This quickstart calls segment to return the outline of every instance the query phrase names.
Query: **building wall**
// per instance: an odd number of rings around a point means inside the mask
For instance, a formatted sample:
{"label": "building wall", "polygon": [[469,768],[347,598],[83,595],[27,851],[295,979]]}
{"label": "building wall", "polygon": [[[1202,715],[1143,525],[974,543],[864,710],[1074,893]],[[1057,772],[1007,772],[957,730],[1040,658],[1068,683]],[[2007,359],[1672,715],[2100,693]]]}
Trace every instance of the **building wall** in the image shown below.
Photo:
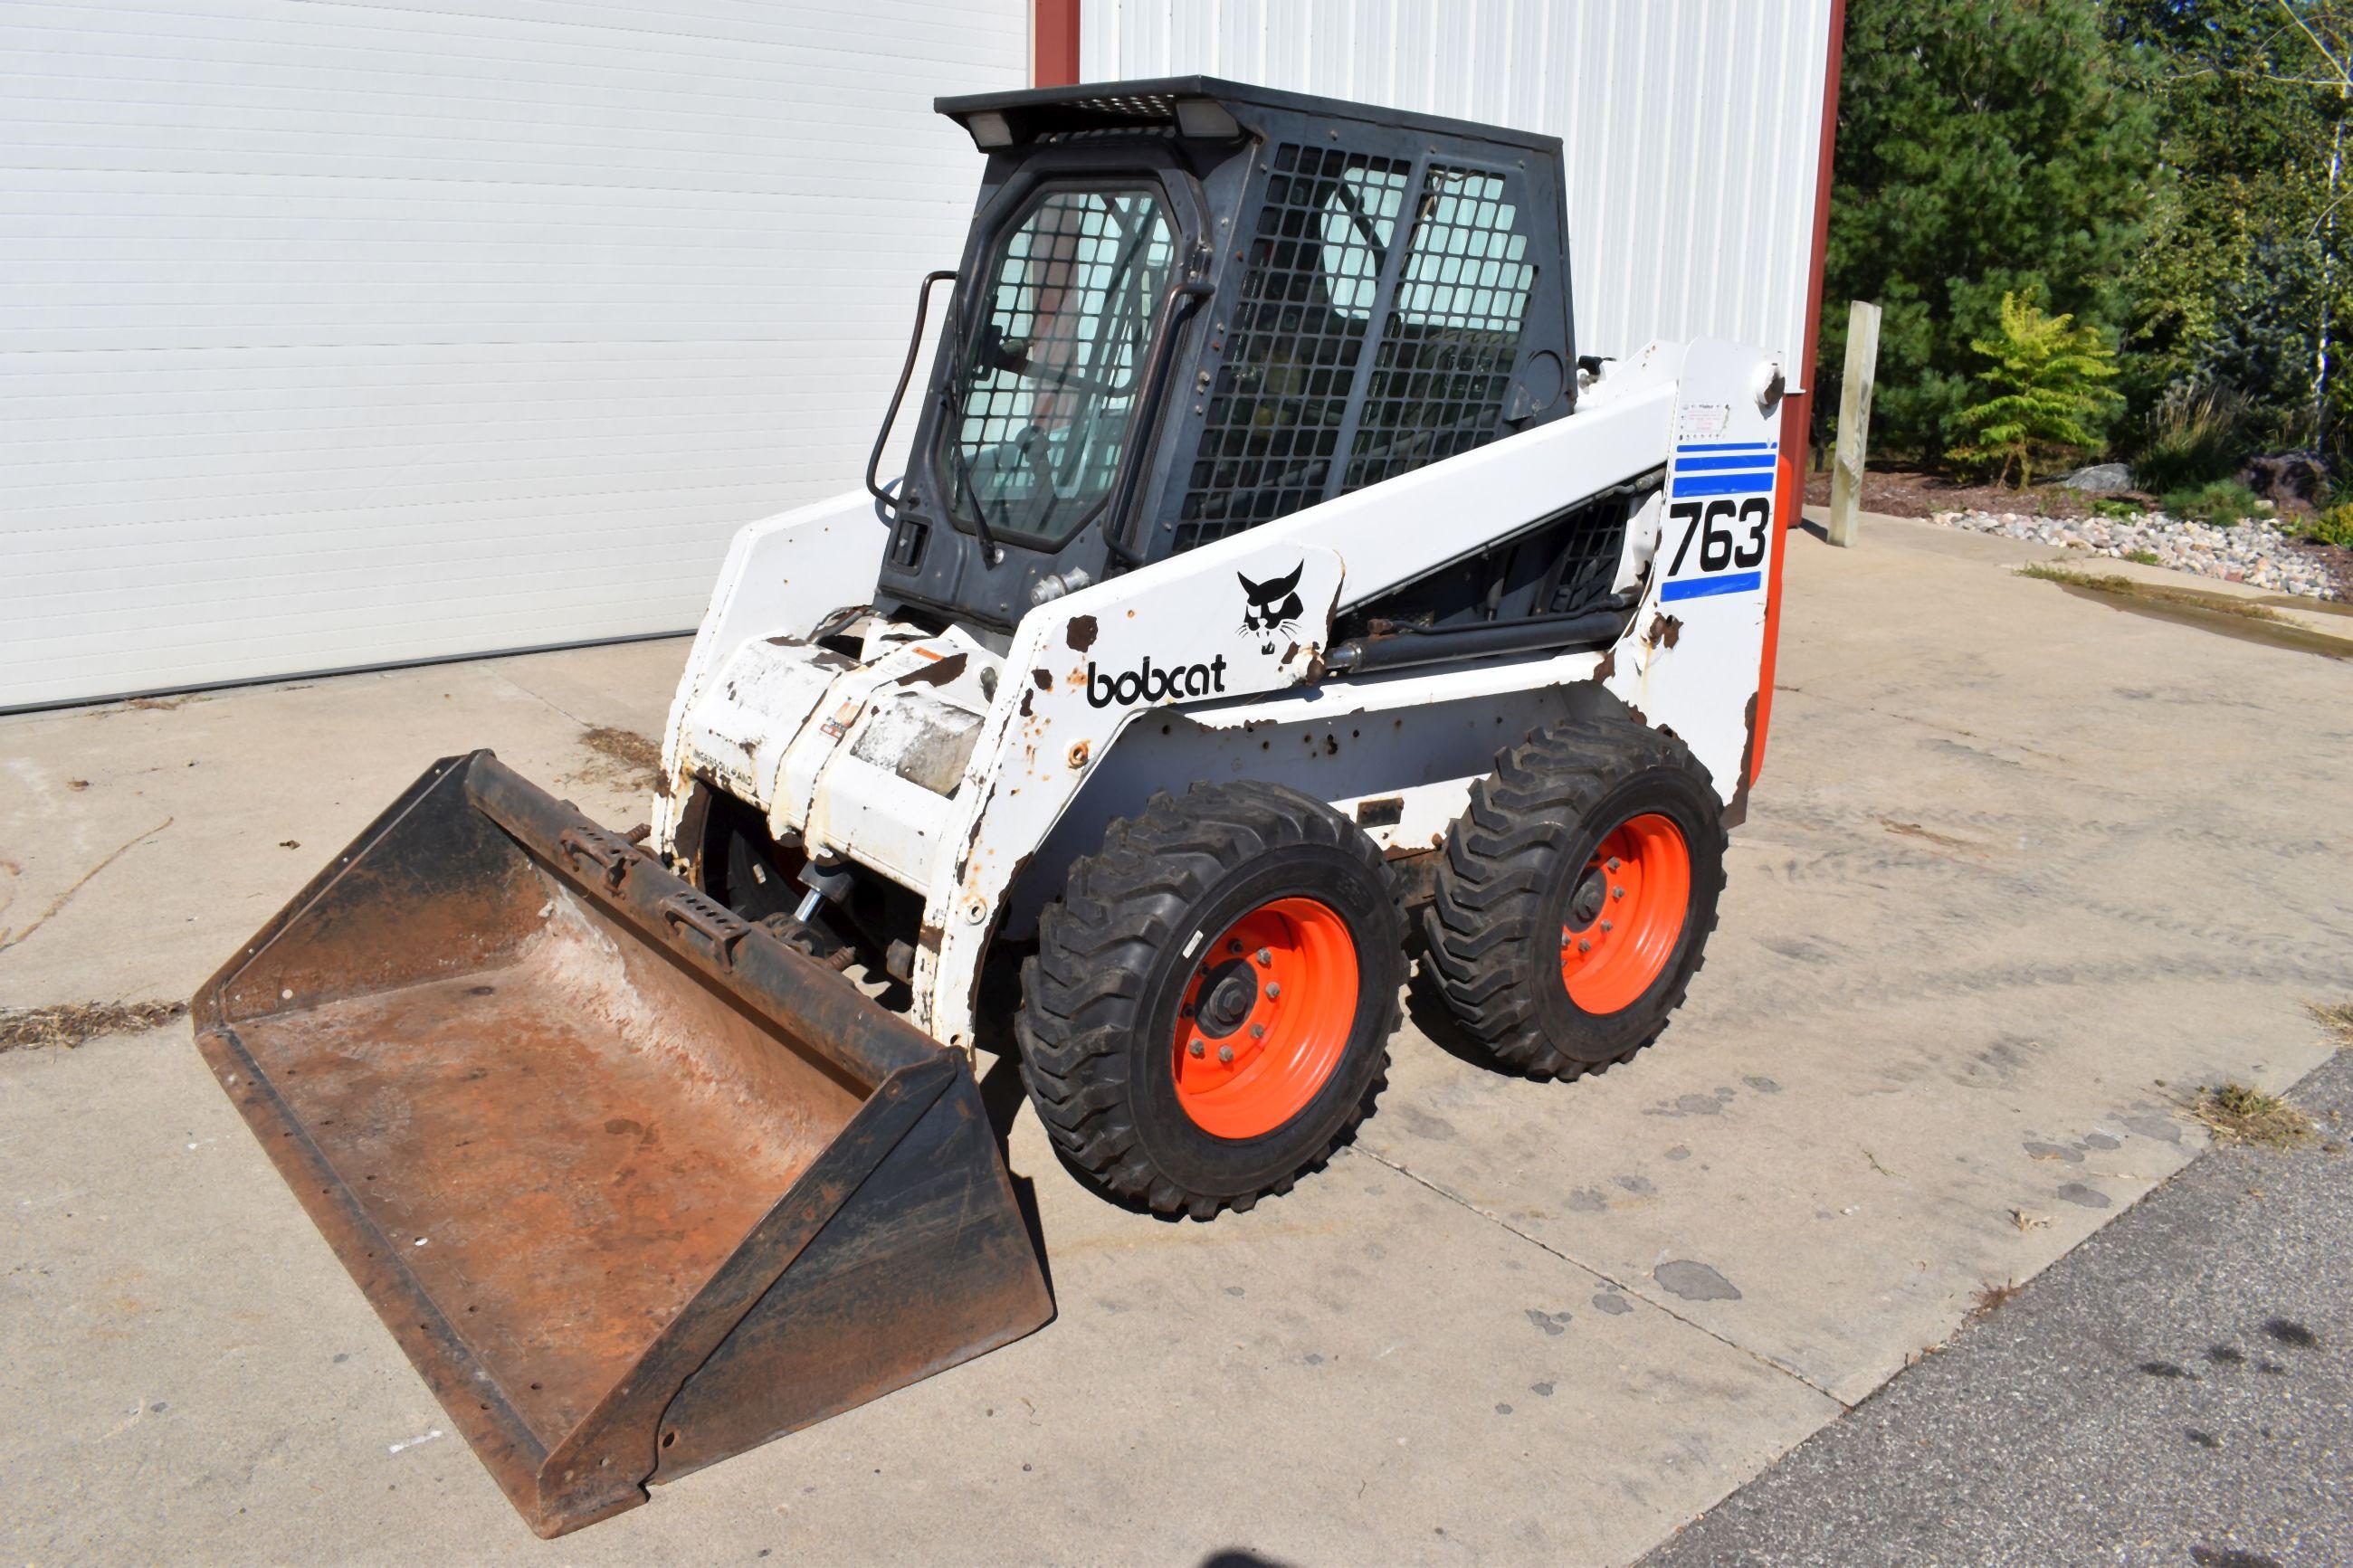
{"label": "building wall", "polygon": [[729,535],[739,523],[855,484],[904,347],[918,277],[956,258],[981,163],[960,131],[930,112],[934,95],[1027,84],[1028,0],[0,0],[11,87],[0,104],[0,707],[691,627]]}
{"label": "building wall", "polygon": [[1795,365],[1803,348],[1832,0],[1081,0],[1080,56],[1084,80],[1202,73],[1555,133],[1563,139],[1579,352],[1626,353],[1651,340],[1715,336],[1777,349]]}

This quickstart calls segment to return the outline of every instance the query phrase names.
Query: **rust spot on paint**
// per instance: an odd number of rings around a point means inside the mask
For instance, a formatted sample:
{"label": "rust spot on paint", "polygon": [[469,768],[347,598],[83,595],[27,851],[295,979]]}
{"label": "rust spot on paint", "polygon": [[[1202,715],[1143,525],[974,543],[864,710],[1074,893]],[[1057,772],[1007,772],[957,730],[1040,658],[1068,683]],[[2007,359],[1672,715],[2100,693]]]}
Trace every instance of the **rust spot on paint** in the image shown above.
{"label": "rust spot on paint", "polygon": [[1051,690],[1053,684],[1053,678],[1050,670],[1041,668],[1032,669],[1032,679],[1035,685],[1039,690]]}
{"label": "rust spot on paint", "polygon": [[1088,742],[1082,739],[1073,743],[1068,751],[1068,763],[1073,769],[1082,768],[1086,763],[1091,754],[1091,747]]}
{"label": "rust spot on paint", "polygon": [[1018,715],[1024,718],[1031,717],[1034,696],[1034,691],[1024,690],[1018,708]]}
{"label": "rust spot on paint", "polygon": [[946,685],[959,677],[966,668],[967,655],[962,652],[957,652],[924,665],[899,678],[895,684],[902,686],[923,684],[938,687]]}
{"label": "rust spot on paint", "polygon": [[1613,644],[1602,656],[1591,678],[1593,680],[1605,682],[1614,676],[1616,646]]}
{"label": "rust spot on paint", "polygon": [[1723,821],[1726,829],[1740,826],[1745,820],[1753,774],[1759,694],[1751,692],[1744,714],[1745,737],[1736,788],[1723,814]]}
{"label": "rust spot on paint", "polygon": [[925,951],[936,953],[940,951],[944,936],[944,927],[933,924],[923,924],[919,931],[919,943]]}
{"label": "rust spot on paint", "polygon": [[1655,647],[1672,648],[1678,643],[1682,622],[1674,616],[1662,613],[1657,615],[1647,635],[1647,639]]}
{"label": "rust spot on paint", "polygon": [[1073,651],[1083,652],[1092,647],[1098,637],[1099,629],[1096,618],[1091,616],[1080,616],[1072,618],[1068,625],[1066,637],[1068,645]]}
{"label": "rust spot on paint", "polygon": [[1384,849],[1384,858],[1400,903],[1411,908],[1428,904],[1434,898],[1436,879],[1441,855],[1436,850],[1398,846]]}

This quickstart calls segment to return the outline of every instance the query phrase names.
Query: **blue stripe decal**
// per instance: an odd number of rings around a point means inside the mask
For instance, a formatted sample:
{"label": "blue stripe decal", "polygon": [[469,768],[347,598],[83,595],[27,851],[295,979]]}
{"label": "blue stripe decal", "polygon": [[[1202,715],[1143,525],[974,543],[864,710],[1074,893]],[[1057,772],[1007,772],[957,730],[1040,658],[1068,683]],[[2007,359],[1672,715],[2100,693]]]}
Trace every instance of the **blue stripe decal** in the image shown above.
{"label": "blue stripe decal", "polygon": [[1664,585],[1661,594],[1662,600],[1666,602],[1752,591],[1761,586],[1761,572],[1750,572],[1670,582]]}
{"label": "blue stripe decal", "polygon": [[1769,471],[1715,475],[1698,475],[1688,478],[1677,477],[1672,485],[1672,498],[1760,495],[1770,494],[1775,476]]}
{"label": "blue stripe decal", "polygon": [[1776,450],[1776,443],[1686,443],[1679,446],[1677,451],[1683,453],[1737,452],[1771,452]]}
{"label": "blue stripe decal", "polygon": [[1757,455],[1710,457],[1678,456],[1675,467],[1680,473],[1717,470],[1741,470],[1767,473],[1772,472],[1772,465]]}

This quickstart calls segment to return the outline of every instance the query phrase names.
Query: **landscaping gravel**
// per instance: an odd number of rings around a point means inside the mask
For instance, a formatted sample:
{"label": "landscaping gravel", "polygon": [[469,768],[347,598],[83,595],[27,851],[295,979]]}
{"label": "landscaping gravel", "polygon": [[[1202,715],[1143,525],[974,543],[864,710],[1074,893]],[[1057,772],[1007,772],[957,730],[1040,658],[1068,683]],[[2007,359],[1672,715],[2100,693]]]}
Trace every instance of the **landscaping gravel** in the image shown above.
{"label": "landscaping gravel", "polygon": [[2094,517],[2059,518],[1968,510],[1930,512],[1930,521],[1950,527],[2079,549],[2090,556],[2123,559],[2140,552],[2155,557],[2155,564],[2229,582],[2321,600],[2343,596],[2337,582],[2316,552],[2303,547],[2270,521],[2251,519],[2228,529],[2175,518],[2158,510],[2123,519]]}

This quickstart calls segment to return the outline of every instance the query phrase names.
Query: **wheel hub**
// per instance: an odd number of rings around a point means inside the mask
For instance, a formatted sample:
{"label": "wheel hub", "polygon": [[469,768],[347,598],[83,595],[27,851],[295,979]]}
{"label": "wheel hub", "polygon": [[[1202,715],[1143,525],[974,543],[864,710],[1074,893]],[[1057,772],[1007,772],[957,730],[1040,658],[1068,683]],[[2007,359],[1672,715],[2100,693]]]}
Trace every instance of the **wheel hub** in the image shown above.
{"label": "wheel hub", "polygon": [[1186,984],[1176,1030],[1174,1070],[1178,1104],[1196,1124],[1215,1136],[1244,1140],[1273,1132],[1313,1100],[1338,1065],[1355,1026],[1359,990],[1359,963],[1349,927],[1330,906],[1307,897],[1278,898],[1239,918],[1207,946]]}
{"label": "wheel hub", "polygon": [[1249,962],[1234,958],[1217,966],[1204,978],[1198,1016],[1198,1032],[1211,1038],[1221,1038],[1235,1032],[1248,1019],[1257,998],[1258,983]]}
{"label": "wheel hub", "polygon": [[1592,1015],[1618,1012],[1638,1002],[1664,970],[1674,952],[1687,920],[1692,887],[1691,854],[1681,829],[1664,814],[1646,813],[1629,818],[1605,836],[1578,877],[1563,914],[1560,952],[1561,980],[1575,1005]]}
{"label": "wheel hub", "polygon": [[1573,930],[1581,931],[1589,926],[1599,918],[1609,899],[1609,884],[1606,870],[1599,862],[1589,867],[1572,895],[1568,910],[1568,925]]}

